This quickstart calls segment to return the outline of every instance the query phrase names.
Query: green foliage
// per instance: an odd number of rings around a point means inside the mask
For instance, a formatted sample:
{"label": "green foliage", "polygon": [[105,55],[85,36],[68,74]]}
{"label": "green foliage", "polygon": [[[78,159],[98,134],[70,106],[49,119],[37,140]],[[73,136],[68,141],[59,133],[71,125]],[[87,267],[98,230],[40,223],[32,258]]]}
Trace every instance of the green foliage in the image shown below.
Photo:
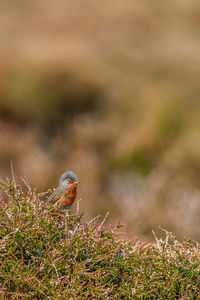
{"label": "green foliage", "polygon": [[44,299],[48,298],[55,299],[131,299],[135,298],[148,299],[194,299],[200,295],[200,248],[199,244],[186,240],[182,243],[178,242],[174,236],[167,232],[165,240],[155,238],[156,242],[147,244],[138,242],[133,246],[127,241],[118,240],[117,229],[106,229],[98,224],[98,218],[84,223],[80,215],[65,216],[47,206],[41,199],[46,193],[39,194],[36,189],[25,191],[13,180],[8,179],[7,182],[0,181],[2,196],[0,211],[0,292],[3,299],[9,298],[14,299]]}

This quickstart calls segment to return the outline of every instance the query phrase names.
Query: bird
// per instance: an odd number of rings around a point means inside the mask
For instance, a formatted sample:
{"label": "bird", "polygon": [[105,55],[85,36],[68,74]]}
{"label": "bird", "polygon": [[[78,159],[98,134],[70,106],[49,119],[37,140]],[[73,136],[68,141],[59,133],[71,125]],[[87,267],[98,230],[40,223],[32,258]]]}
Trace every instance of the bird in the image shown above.
{"label": "bird", "polygon": [[74,201],[75,201],[77,193],[77,189],[79,182],[76,175],[71,171],[67,171],[61,175],[58,187],[54,190],[52,194],[49,196],[47,200],[49,204],[53,206],[53,208],[57,208],[61,210],[69,210]]}

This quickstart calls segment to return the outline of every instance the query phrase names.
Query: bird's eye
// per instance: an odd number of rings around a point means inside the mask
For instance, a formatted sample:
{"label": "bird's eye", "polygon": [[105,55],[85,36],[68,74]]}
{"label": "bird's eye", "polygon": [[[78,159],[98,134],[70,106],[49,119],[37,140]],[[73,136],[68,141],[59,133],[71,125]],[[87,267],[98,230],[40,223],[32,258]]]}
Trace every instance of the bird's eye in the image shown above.
{"label": "bird's eye", "polygon": [[70,180],[69,178],[68,183],[70,183],[71,185],[72,181],[71,178]]}

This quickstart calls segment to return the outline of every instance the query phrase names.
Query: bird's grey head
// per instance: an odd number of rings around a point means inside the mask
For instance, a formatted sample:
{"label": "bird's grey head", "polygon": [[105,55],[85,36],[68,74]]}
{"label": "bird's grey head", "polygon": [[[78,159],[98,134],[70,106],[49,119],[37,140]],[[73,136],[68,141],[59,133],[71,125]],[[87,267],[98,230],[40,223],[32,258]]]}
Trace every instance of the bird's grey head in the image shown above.
{"label": "bird's grey head", "polygon": [[65,189],[69,187],[73,182],[77,182],[78,180],[75,174],[71,171],[68,171],[63,174],[62,175],[59,182],[59,187],[61,188],[65,188]]}

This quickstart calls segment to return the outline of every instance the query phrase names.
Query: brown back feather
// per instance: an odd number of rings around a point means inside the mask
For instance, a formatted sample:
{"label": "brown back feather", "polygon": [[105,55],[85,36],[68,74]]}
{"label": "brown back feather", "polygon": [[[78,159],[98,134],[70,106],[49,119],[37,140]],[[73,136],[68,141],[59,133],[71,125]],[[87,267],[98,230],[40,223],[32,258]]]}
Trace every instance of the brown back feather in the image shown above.
{"label": "brown back feather", "polygon": [[48,203],[53,204],[60,199],[60,198],[65,196],[65,190],[64,190],[59,187],[57,187],[51,195],[47,198],[47,202],[50,202]]}

